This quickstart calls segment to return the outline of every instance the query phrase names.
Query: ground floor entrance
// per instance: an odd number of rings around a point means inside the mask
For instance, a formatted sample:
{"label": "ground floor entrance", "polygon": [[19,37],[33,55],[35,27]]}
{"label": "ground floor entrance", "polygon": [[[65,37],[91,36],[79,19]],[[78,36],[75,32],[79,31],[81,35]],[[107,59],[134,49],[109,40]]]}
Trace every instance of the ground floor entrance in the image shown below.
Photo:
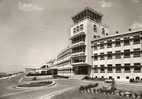
{"label": "ground floor entrance", "polygon": [[73,66],[73,70],[74,74],[85,75],[89,75],[91,71],[91,66]]}

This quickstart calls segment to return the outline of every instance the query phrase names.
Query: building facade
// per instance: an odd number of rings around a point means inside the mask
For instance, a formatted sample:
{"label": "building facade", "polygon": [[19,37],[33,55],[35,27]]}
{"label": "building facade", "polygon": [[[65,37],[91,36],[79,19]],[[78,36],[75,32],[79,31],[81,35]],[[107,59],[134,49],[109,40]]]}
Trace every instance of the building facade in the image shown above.
{"label": "building facade", "polygon": [[73,25],[71,28],[71,38],[70,36],[71,44],[71,64],[73,67],[74,74],[81,74],[90,75],[92,64],[92,52],[93,52],[91,48],[91,42],[95,36],[95,38],[102,37],[103,37],[107,35],[108,34],[104,32],[107,31],[107,27],[106,29],[102,24],[102,14],[101,14],[93,9],[89,8],[85,8],[84,10],[78,13],[74,16],[72,18],[74,24]]}
{"label": "building facade", "polygon": [[93,64],[92,67],[93,67],[91,75],[92,77],[107,78],[113,78],[117,80],[125,80],[134,79],[138,80],[142,79],[142,30],[133,31],[130,31],[123,33],[105,37],[96,39],[96,38],[91,42],[93,51],[93,57],[92,55],[93,60]]}
{"label": "building facade", "polygon": [[58,70],[58,75],[62,75],[69,76],[73,75],[73,71],[72,66],[70,61],[71,61],[70,57],[71,59],[71,51],[70,47],[68,47],[64,49],[58,54],[54,64],[53,68],[57,68]]}

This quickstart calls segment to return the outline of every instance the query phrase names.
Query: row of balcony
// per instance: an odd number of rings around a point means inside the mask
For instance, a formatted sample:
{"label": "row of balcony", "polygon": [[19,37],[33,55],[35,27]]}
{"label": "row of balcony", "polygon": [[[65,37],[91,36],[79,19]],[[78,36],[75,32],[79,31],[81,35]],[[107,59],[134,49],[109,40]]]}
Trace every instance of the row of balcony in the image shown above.
{"label": "row of balcony", "polygon": [[137,70],[131,71],[130,70],[126,71],[116,70],[115,72],[111,71],[99,71],[95,70],[94,73],[141,73],[142,71],[141,70]]}

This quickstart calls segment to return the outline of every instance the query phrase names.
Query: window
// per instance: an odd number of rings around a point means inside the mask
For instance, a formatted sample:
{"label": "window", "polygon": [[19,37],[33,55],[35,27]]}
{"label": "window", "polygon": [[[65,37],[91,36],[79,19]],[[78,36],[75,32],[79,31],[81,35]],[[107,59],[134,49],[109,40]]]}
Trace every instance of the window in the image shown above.
{"label": "window", "polygon": [[94,50],[97,50],[97,43],[95,43],[94,46]]}
{"label": "window", "polygon": [[93,28],[94,32],[97,32],[97,26],[95,25],[93,25]]}
{"label": "window", "polygon": [[138,35],[136,36],[134,36],[133,39],[133,43],[136,44],[140,44],[140,36]]}
{"label": "window", "polygon": [[105,29],[103,27],[102,29],[102,33],[104,36],[105,32]]}
{"label": "window", "polygon": [[104,73],[105,72],[104,65],[100,65],[100,69],[101,73]]}
{"label": "window", "polygon": [[126,79],[129,79],[129,76],[127,76]]}
{"label": "window", "polygon": [[108,73],[111,73],[112,71],[112,64],[110,64],[106,65],[108,66]]}
{"label": "window", "polygon": [[104,53],[100,53],[100,60],[104,60]]}
{"label": "window", "polygon": [[100,42],[100,49],[104,49],[104,42]]}
{"label": "window", "polygon": [[108,59],[112,59],[112,52],[107,52],[108,58]]}
{"label": "window", "polygon": [[83,30],[83,24],[80,25],[80,30]]}
{"label": "window", "polygon": [[121,71],[121,64],[116,64],[116,73],[120,73]]}
{"label": "window", "polygon": [[120,76],[117,76],[117,79],[120,79]]}
{"label": "window", "polygon": [[94,65],[94,73],[98,73],[98,68],[97,70],[98,65]]}
{"label": "window", "polygon": [[79,26],[77,26],[76,30],[78,33],[79,29]]}
{"label": "window", "polygon": [[115,42],[115,46],[118,47],[121,45],[121,40],[120,39],[116,39]]}
{"label": "window", "polygon": [[126,45],[130,45],[130,42],[129,37],[125,37],[124,39],[124,43],[125,47]]}
{"label": "window", "polygon": [[124,64],[124,69],[126,73],[129,73],[130,71],[130,64]]}
{"label": "window", "polygon": [[94,54],[94,60],[98,60],[98,55],[96,54]]}
{"label": "window", "polygon": [[140,57],[141,55],[141,53],[140,48],[136,48],[138,49],[134,49],[133,54],[134,57]]}
{"label": "window", "polygon": [[76,33],[76,28],[73,28],[73,33]]}
{"label": "window", "polygon": [[107,48],[111,48],[112,46],[112,40],[108,40],[107,43]]}
{"label": "window", "polygon": [[134,72],[140,72],[141,70],[141,63],[134,63]]}
{"label": "window", "polygon": [[116,59],[120,59],[121,57],[121,51],[116,51],[115,54],[116,56],[115,57]]}
{"label": "window", "polygon": [[112,76],[109,76],[109,79],[112,79]]}
{"label": "window", "polygon": [[124,58],[130,58],[130,50],[128,49],[129,50],[124,50]]}

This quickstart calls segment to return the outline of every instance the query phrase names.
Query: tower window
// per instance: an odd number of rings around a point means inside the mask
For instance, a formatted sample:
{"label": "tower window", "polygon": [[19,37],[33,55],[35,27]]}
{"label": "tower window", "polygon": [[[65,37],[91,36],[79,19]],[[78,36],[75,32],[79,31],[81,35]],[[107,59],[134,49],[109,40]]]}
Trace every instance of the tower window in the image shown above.
{"label": "tower window", "polygon": [[96,54],[94,54],[94,60],[97,60],[98,59],[98,55]]}
{"label": "tower window", "polygon": [[103,74],[104,70],[105,72],[104,65],[100,65],[100,69]]}
{"label": "tower window", "polygon": [[115,46],[117,47],[121,45],[120,39],[116,39],[115,42]]}
{"label": "tower window", "polygon": [[104,53],[100,53],[100,60],[104,60]]}
{"label": "tower window", "polygon": [[129,37],[125,37],[124,40],[124,45],[130,45],[130,42]]}
{"label": "tower window", "polygon": [[120,59],[121,57],[121,51],[116,51],[115,53],[115,57],[116,59]]}
{"label": "tower window", "polygon": [[134,63],[134,71],[140,72],[141,68],[140,65],[141,67],[141,63]]}
{"label": "tower window", "polygon": [[124,50],[124,58],[130,58],[130,50],[128,49],[129,50]]}
{"label": "tower window", "polygon": [[138,35],[136,36],[134,36],[133,39],[133,43],[136,44],[140,44],[140,36]]}
{"label": "tower window", "polygon": [[134,57],[140,57],[141,55],[141,53],[140,48],[136,48],[138,49],[134,49],[133,53]]}
{"label": "tower window", "polygon": [[80,25],[80,30],[83,30],[83,24]]}
{"label": "tower window", "polygon": [[100,49],[103,49],[104,47],[104,42],[100,42]]}
{"label": "tower window", "polygon": [[129,79],[129,76],[127,76],[126,79]]}
{"label": "tower window", "polygon": [[97,43],[95,43],[94,46],[94,50],[97,50]]}
{"label": "tower window", "polygon": [[112,46],[112,40],[108,40],[107,43],[107,48],[111,48]]}
{"label": "tower window", "polygon": [[112,72],[112,64],[108,64],[108,71],[109,73]]}
{"label": "tower window", "polygon": [[78,33],[79,29],[79,26],[77,26],[76,30]]}
{"label": "tower window", "polygon": [[126,73],[129,72],[130,72],[130,64],[123,64],[125,65],[124,68]]}
{"label": "tower window", "polygon": [[94,32],[97,32],[97,26],[95,25],[93,25],[93,28]]}
{"label": "tower window", "polygon": [[108,59],[112,59],[112,52],[108,52],[107,55],[108,55]]}
{"label": "tower window", "polygon": [[102,33],[104,36],[105,32],[105,29],[103,27],[102,29]]}
{"label": "tower window", "polygon": [[76,28],[73,28],[73,33],[76,33]]}
{"label": "tower window", "polygon": [[116,73],[120,73],[121,71],[121,64],[116,64]]}

